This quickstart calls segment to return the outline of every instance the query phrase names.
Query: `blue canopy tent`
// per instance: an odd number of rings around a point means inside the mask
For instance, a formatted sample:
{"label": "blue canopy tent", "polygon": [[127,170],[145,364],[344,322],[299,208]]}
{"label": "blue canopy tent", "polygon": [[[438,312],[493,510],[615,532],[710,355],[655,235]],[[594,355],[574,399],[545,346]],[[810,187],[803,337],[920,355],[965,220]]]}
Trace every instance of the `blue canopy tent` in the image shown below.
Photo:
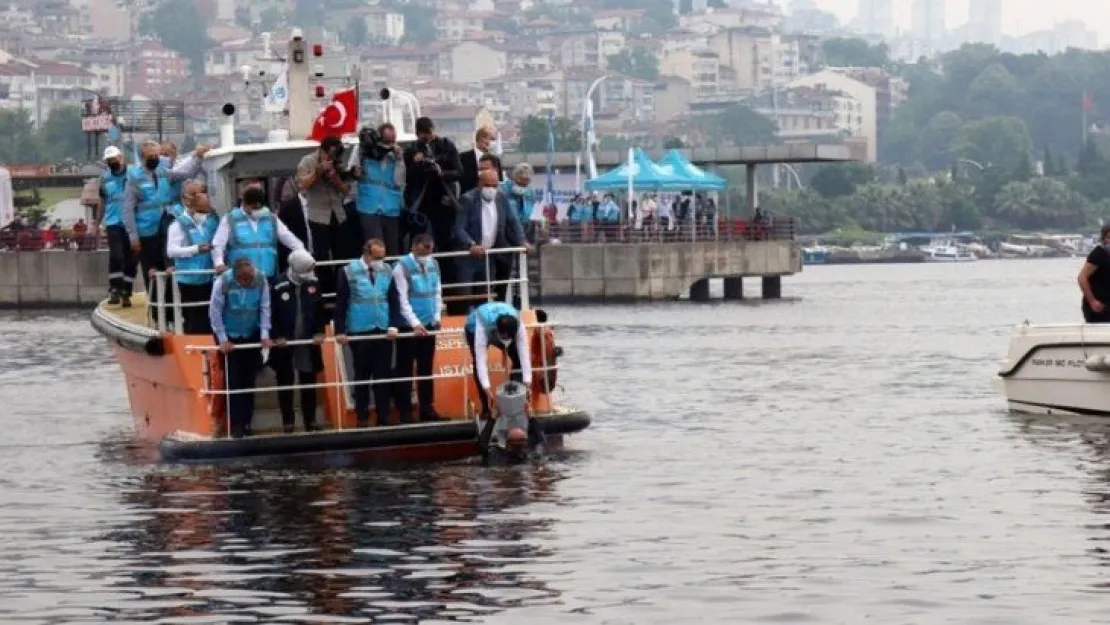
{"label": "blue canopy tent", "polygon": [[658,165],[671,168],[674,173],[688,181],[688,186],[683,190],[700,191],[718,191],[725,190],[728,186],[727,181],[719,176],[705,171],[693,164],[677,149],[671,149],[658,161]]}
{"label": "blue canopy tent", "polygon": [[692,182],[675,173],[672,167],[655,164],[640,148],[634,148],[631,163],[626,163],[596,178],[586,181],[585,185],[586,191],[620,191],[628,188],[630,173],[632,187],[638,191],[658,191],[662,190],[677,191],[689,189]]}

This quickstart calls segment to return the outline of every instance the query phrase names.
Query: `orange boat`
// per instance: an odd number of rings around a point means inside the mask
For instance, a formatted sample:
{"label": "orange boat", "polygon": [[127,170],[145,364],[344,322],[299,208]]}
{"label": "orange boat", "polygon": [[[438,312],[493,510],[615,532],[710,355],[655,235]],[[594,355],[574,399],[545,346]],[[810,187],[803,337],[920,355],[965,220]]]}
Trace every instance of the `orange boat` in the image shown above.
{"label": "orange boat", "polygon": [[[92,326],[112,343],[124,374],[138,438],[157,446],[164,459],[189,461],[247,457],[343,453],[371,460],[432,461],[459,459],[479,455],[476,385],[472,377],[472,364],[462,331],[464,316],[444,316],[438,336],[434,370],[435,408],[445,422],[396,425],[397,415],[372,415],[370,427],[357,428],[351,387],[361,383],[352,380],[350,349],[335,343],[330,325],[323,345],[324,371],[316,383],[318,402],[317,422],[324,424],[322,431],[283,433],[270,370],[260,370],[251,437],[229,438],[222,360],[211,335],[186,335],[167,321],[181,318],[180,297],[149,303],[141,293],[132,298],[133,308],[123,308],[102,302],[92,314]],[[291,175],[300,159],[319,146],[314,140],[287,140],[288,132],[272,133],[273,142],[234,146],[233,105],[225,104],[220,147],[205,154],[204,171],[213,207],[233,207],[237,182],[245,178],[264,180],[274,206],[280,183]],[[520,289],[521,319],[528,334],[533,372],[531,414],[547,436],[549,447],[559,448],[564,435],[584,430],[591,423],[588,414],[557,402],[557,345],[545,311],[529,307],[527,270],[510,282],[509,289]],[[420,105],[410,93],[382,91],[382,119],[396,125],[401,141],[411,140]],[[296,31],[290,45],[288,70],[291,131],[306,137],[307,131],[297,129],[296,101],[308,96],[308,71],[304,64],[304,42]],[[507,360],[499,350],[491,348],[489,360],[493,387],[506,378]],[[155,273],[158,294],[179,292],[175,274]],[[527,267],[525,249],[495,250],[519,255],[517,267]],[[444,285],[444,300],[453,299],[449,289],[468,285]],[[464,255],[465,251],[434,254],[440,258]],[[355,144],[355,138],[345,136],[344,143]],[[487,295],[494,284],[485,284]]]}

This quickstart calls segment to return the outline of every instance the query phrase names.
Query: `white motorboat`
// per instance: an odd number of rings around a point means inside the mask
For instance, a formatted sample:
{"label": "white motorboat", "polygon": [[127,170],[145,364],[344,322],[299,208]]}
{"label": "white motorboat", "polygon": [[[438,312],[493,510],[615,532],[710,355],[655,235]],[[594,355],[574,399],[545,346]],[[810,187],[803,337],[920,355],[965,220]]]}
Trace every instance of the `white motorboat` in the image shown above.
{"label": "white motorboat", "polygon": [[922,250],[927,253],[926,262],[964,262],[977,261],[978,257],[965,246],[958,245],[949,240],[935,241],[931,244]]}
{"label": "white motorboat", "polygon": [[1027,322],[1015,328],[1012,334],[1007,358],[998,373],[997,384],[1003,392],[1011,411],[1038,414],[1062,414],[1110,417],[1110,324],[1056,324],[1034,325]]}

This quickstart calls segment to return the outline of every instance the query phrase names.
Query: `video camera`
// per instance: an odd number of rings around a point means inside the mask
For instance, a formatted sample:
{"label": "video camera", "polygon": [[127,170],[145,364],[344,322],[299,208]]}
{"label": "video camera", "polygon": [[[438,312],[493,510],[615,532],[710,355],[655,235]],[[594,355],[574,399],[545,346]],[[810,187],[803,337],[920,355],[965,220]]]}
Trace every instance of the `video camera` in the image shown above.
{"label": "video camera", "polygon": [[360,155],[362,159],[368,159],[376,161],[383,159],[392,151],[392,147],[384,143],[381,134],[376,127],[368,126],[364,126],[359,132],[359,145]]}

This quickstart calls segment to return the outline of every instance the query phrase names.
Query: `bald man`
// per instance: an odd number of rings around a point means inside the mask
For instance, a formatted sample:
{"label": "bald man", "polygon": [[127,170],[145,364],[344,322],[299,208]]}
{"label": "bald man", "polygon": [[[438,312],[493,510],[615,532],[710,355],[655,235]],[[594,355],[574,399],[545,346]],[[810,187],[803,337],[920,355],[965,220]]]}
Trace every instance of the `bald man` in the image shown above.
{"label": "bald man", "polygon": [[[522,247],[525,243],[523,228],[516,213],[511,207],[508,197],[499,188],[499,179],[496,171],[491,168],[479,173],[479,186],[460,197],[460,208],[456,221],[456,238],[462,250],[469,250],[469,258],[459,258],[457,278],[458,283],[472,283],[508,280],[512,267],[513,254],[495,254],[490,259],[490,266],[494,275],[487,277],[485,255],[491,250],[501,248]],[[471,303],[475,305],[486,301],[481,297],[488,291],[482,285],[470,288],[470,294],[476,297],[468,302],[451,302],[448,308],[450,314],[465,314]],[[506,284],[495,284],[493,291],[498,301],[505,301]]]}

